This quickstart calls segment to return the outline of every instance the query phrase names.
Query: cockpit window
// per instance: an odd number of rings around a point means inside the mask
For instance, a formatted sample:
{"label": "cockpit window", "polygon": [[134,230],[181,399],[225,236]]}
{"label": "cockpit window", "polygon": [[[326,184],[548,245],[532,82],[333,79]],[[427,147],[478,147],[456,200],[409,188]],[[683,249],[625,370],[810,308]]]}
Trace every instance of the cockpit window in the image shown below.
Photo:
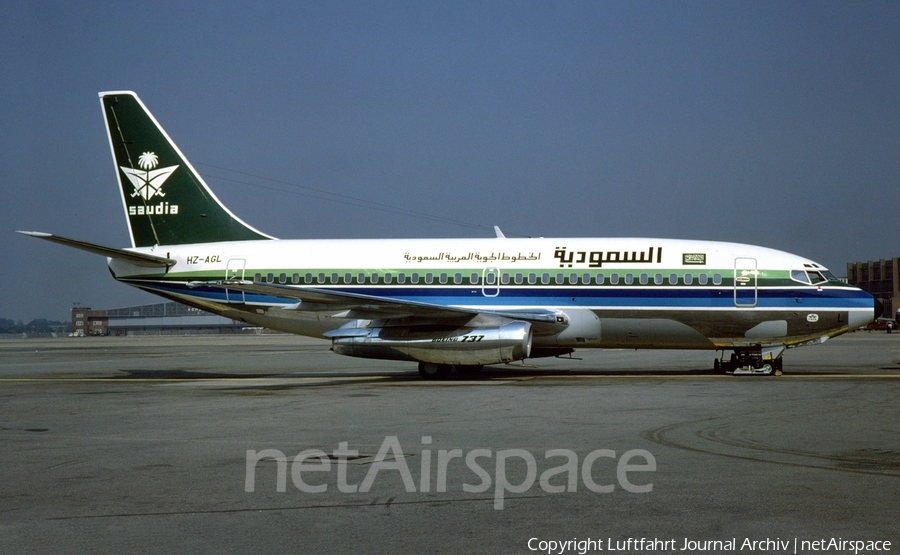
{"label": "cockpit window", "polygon": [[807,273],[809,277],[812,284],[815,285],[827,281],[825,277],[818,271],[808,271]]}
{"label": "cockpit window", "polygon": [[833,275],[825,269],[825,271],[807,270],[791,270],[791,278],[796,281],[806,284],[816,285],[827,282],[830,279],[835,279]]}
{"label": "cockpit window", "polygon": [[808,284],[810,283],[809,279],[805,271],[801,270],[791,270],[791,277],[793,280]]}

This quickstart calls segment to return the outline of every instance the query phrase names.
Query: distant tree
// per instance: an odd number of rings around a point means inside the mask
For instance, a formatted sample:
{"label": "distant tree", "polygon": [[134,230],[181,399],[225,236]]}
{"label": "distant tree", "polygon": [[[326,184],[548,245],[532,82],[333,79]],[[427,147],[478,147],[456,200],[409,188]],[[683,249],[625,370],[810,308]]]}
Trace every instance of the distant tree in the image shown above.
{"label": "distant tree", "polygon": [[26,332],[39,333],[64,332],[68,330],[70,326],[70,322],[49,320],[44,318],[35,319],[27,324],[23,324],[22,320],[16,321],[5,318],[0,318],[0,333],[21,333]]}
{"label": "distant tree", "polygon": [[0,333],[21,333],[24,329],[24,327],[17,325],[16,322],[10,319],[0,318]]}
{"label": "distant tree", "polygon": [[56,331],[60,331],[60,328],[66,328],[70,325],[66,322],[53,321],[43,318],[34,319],[25,326],[25,331],[41,333],[47,333]]}

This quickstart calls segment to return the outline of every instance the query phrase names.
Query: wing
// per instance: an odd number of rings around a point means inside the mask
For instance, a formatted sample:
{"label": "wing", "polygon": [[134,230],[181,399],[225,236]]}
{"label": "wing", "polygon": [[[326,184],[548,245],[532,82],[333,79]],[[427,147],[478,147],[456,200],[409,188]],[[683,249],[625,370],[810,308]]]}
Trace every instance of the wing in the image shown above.
{"label": "wing", "polygon": [[399,319],[406,318],[436,320],[452,320],[467,319],[479,316],[499,317],[505,319],[527,321],[542,329],[549,328],[554,331],[559,331],[569,325],[568,318],[563,312],[546,309],[513,310],[509,311],[495,310],[484,311],[471,308],[450,306],[340,291],[265,283],[243,280],[225,280],[213,282],[192,282],[187,285],[194,286],[210,286],[256,294],[268,295],[299,301],[289,310],[317,311],[330,310],[345,311],[334,316],[353,319]]}

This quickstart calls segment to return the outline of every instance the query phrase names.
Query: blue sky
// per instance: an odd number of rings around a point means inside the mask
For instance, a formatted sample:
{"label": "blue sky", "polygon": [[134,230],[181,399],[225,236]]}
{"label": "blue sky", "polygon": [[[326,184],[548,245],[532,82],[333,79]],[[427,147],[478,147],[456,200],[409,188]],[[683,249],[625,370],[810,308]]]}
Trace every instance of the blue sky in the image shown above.
{"label": "blue sky", "polygon": [[114,246],[129,245],[97,91],[134,89],[224,202],[247,223],[282,238],[489,237],[497,224],[510,236],[648,236],[749,242],[805,255],[844,275],[846,261],[900,257],[894,222],[900,201],[900,4],[892,2],[316,2],[71,3],[5,2],[0,9],[0,163],[4,201],[0,203],[1,317],[64,319],[74,301],[104,309],[157,300],[111,280],[102,258],[17,235],[15,229],[39,230]]}

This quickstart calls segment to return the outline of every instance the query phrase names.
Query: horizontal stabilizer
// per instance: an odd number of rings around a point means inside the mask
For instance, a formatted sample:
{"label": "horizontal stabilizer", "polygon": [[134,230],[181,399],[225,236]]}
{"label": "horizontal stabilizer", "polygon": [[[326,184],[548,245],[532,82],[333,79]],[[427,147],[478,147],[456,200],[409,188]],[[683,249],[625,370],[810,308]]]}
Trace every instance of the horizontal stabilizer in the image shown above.
{"label": "horizontal stabilizer", "polygon": [[25,231],[17,231],[17,233],[50,241],[81,250],[107,257],[126,261],[137,266],[148,267],[171,266],[177,262],[169,258],[103,246],[67,238],[43,232]]}

